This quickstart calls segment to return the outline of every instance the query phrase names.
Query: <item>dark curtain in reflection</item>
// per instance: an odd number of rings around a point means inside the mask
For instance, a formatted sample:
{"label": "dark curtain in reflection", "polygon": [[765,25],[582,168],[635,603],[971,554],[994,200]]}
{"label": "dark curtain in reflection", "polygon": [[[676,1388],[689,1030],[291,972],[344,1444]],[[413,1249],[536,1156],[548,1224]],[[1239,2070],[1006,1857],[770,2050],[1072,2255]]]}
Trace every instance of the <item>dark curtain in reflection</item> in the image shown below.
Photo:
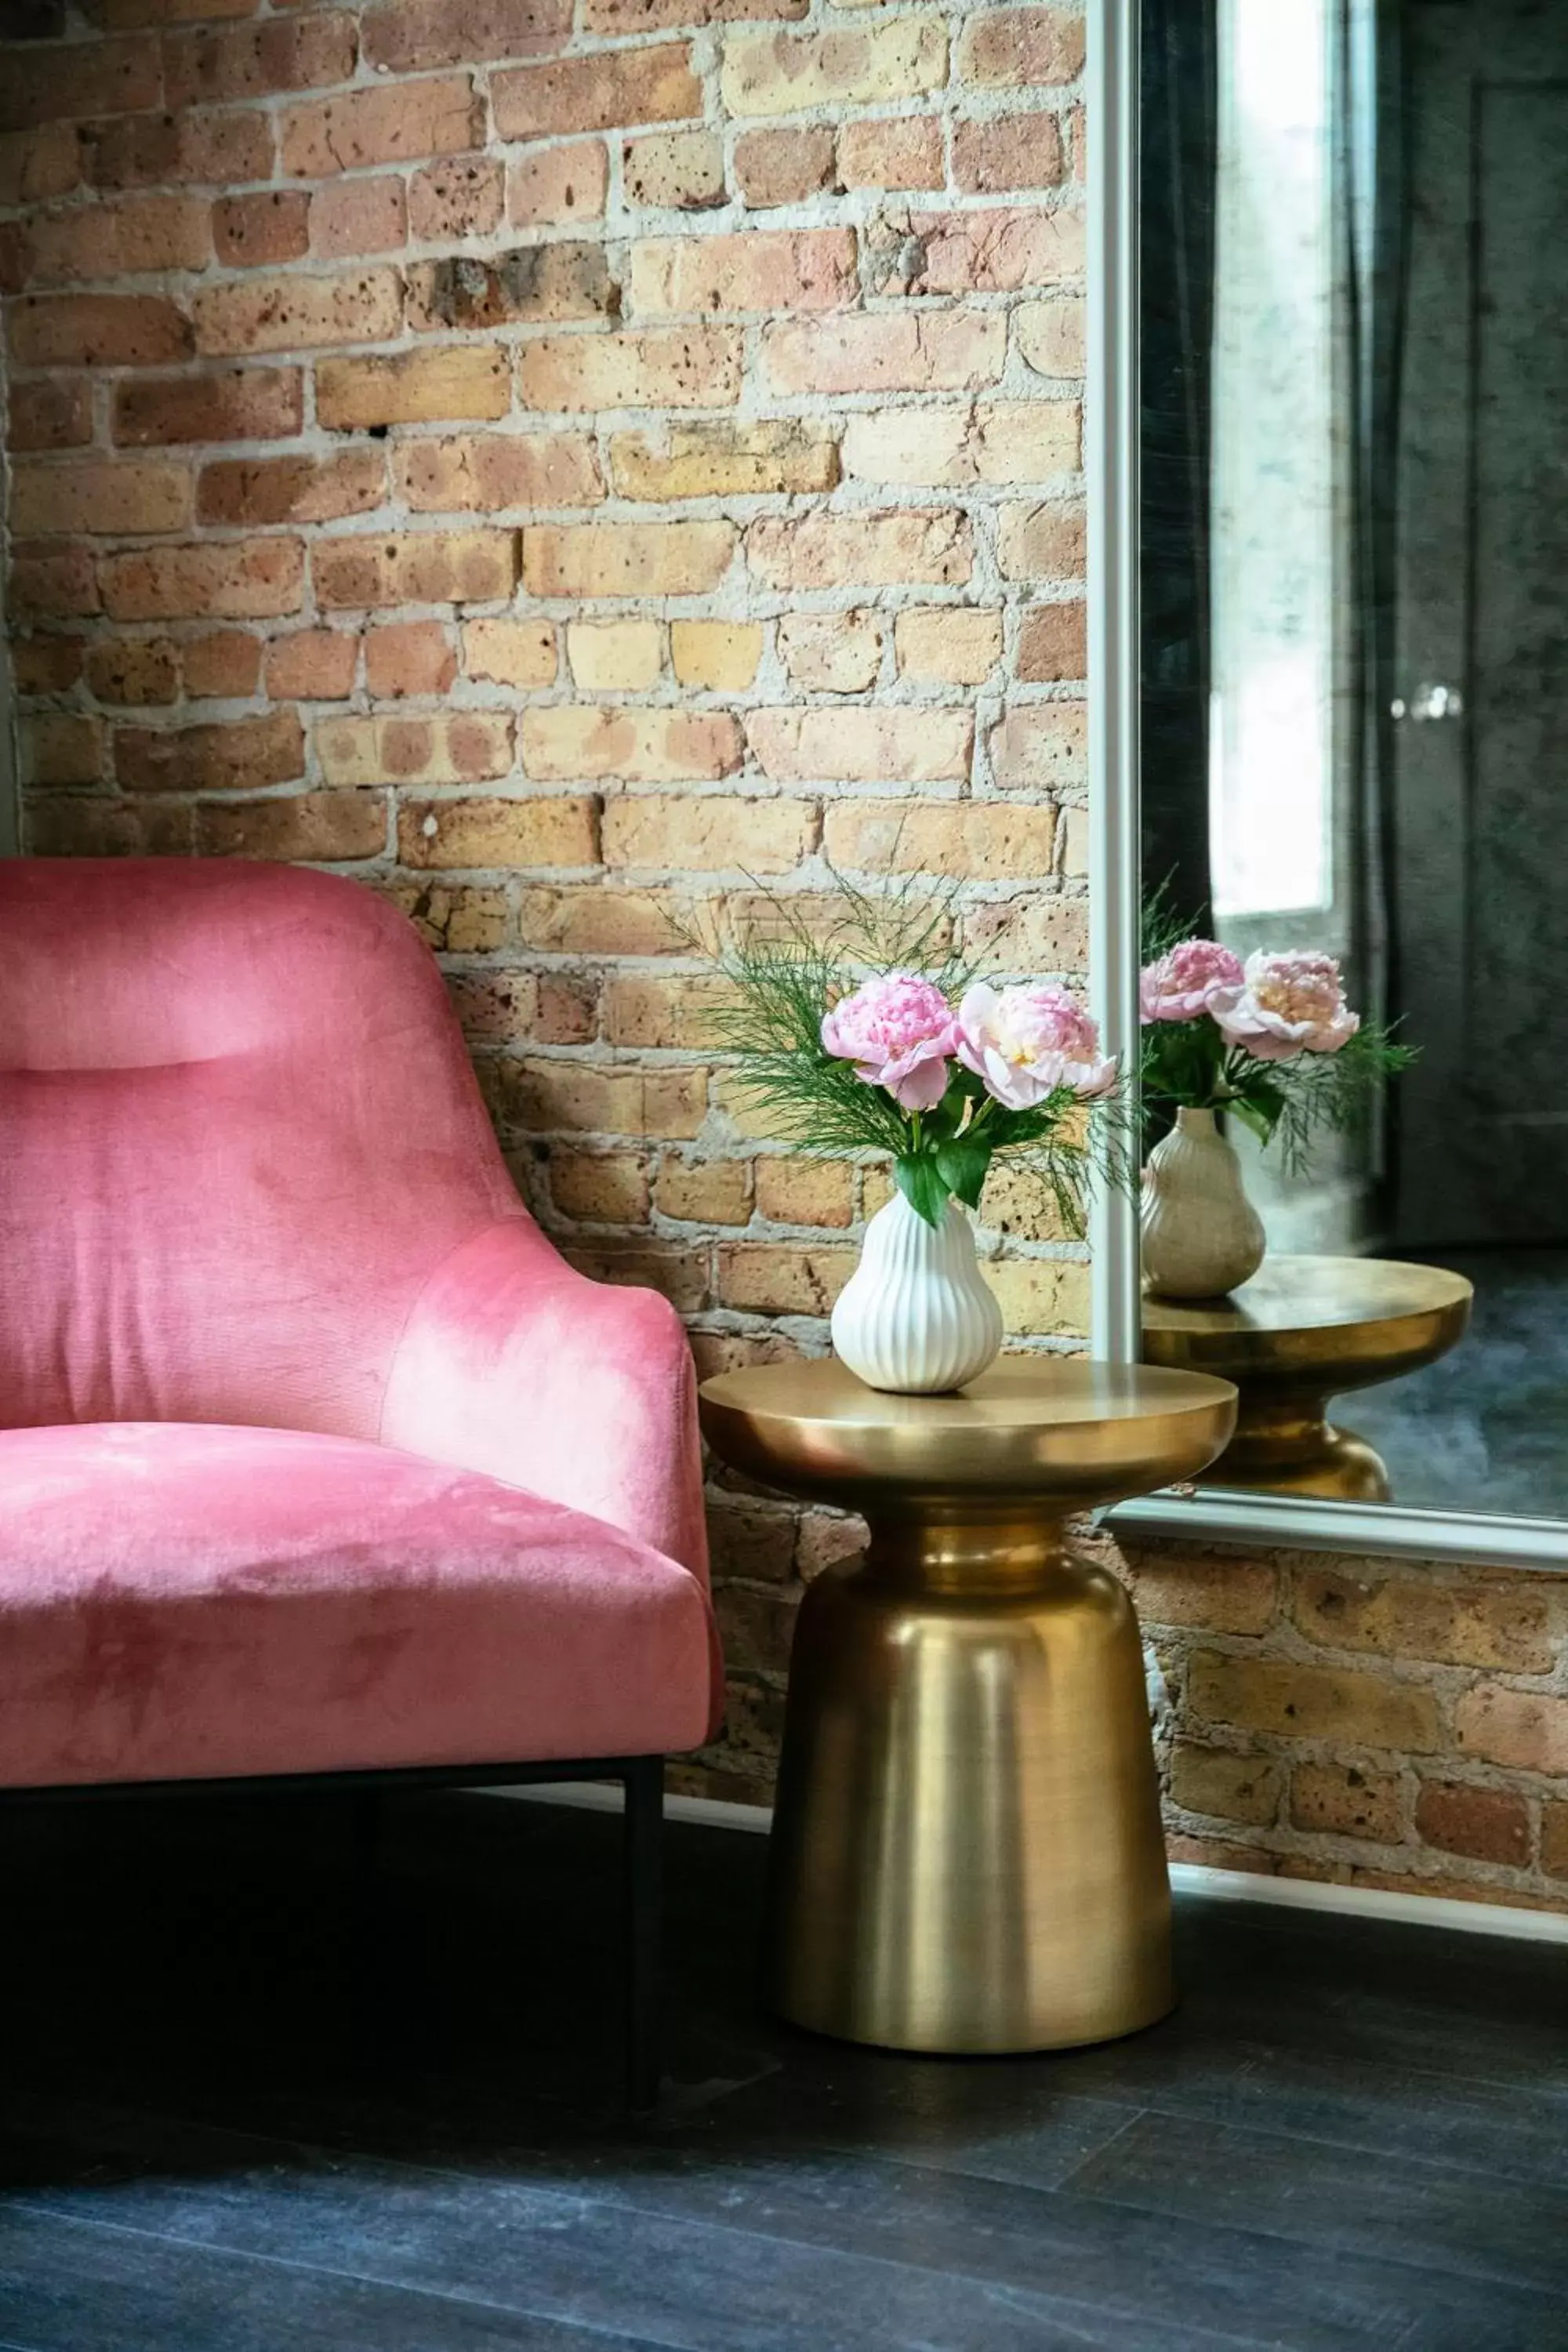
{"label": "dark curtain in reflection", "polygon": [[1211,927],[1207,803],[1210,667],[1209,601],[1209,455],[1215,221],[1216,73],[1214,0],[1142,0],[1142,592],[1143,855],[1147,887],[1166,884],[1173,909]]}

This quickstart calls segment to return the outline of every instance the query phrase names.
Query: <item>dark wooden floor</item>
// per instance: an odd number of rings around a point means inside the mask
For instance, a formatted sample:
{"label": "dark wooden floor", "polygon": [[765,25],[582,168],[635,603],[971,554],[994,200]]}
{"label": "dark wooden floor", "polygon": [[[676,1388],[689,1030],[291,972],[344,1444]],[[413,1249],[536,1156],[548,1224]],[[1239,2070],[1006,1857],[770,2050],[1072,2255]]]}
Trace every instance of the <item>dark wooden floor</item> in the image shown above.
{"label": "dark wooden floor", "polygon": [[757,2017],[751,1983],[763,1841],[721,1831],[672,1831],[672,2093],[656,2126],[632,2132],[619,2119],[613,1821],[486,1799],[400,1799],[374,1885],[363,1900],[342,1801],[103,1811],[5,1823],[0,2191],[0,2347],[6,2352],[597,2352],[657,2346],[714,2352],[1189,2351],[1219,2345],[1553,2352],[1568,2347],[1568,1951],[1228,1904],[1182,1906],[1183,2010],[1164,2026],[1122,2045],[1029,2062],[906,2061],[796,2037]]}

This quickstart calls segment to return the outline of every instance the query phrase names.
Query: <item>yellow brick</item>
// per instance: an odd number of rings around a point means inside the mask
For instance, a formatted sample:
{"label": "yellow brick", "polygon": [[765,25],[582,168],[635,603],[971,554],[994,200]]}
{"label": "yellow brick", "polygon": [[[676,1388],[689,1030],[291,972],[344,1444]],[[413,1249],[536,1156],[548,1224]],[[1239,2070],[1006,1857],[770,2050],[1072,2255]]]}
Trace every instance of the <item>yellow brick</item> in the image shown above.
{"label": "yellow brick", "polygon": [[1308,1570],[1299,1576],[1293,1609],[1295,1622],[1310,1638],[1331,1647],[1536,1674],[1549,1673],[1555,1658],[1553,1596],[1544,1580],[1512,1576],[1456,1582],[1394,1577],[1364,1580],[1326,1570]]}
{"label": "yellow brick", "polygon": [[557,663],[554,626],[552,623],[489,617],[466,622],[462,629],[465,672],[469,677],[523,688],[551,685],[556,677]]}
{"label": "yellow brick", "polygon": [[517,582],[517,530],[481,528],[456,532],[372,533],[316,541],[310,556],[318,602],[325,609],[355,609],[442,602],[485,603],[511,597]]}
{"label": "yellow brick", "polygon": [[660,1049],[692,1047],[713,1049],[717,1044],[715,1014],[720,1004],[732,1001],[732,992],[719,980],[681,973],[666,979],[638,975],[611,980],[605,992],[605,1024],[607,1041],[618,1046]]}
{"label": "yellow brick", "polygon": [[658,894],[597,887],[591,890],[535,888],[524,891],[520,903],[520,932],[525,945],[553,952],[581,955],[658,955],[687,950],[679,927],[679,903]]}
{"label": "yellow brick", "polygon": [[746,719],[746,740],[765,777],[782,782],[894,781],[911,783],[968,780],[973,749],[973,718],[970,710],[858,707],[842,709],[790,708],[752,711]]}
{"label": "yellow brick", "polygon": [[752,685],[763,653],[763,630],[760,624],[717,621],[677,621],[670,625],[671,657],[676,677],[682,684],[695,689],[720,692],[742,692]]}
{"label": "yellow brick", "polygon": [[427,945],[436,950],[455,953],[485,953],[506,945],[510,933],[510,910],[505,890],[479,886],[451,886],[426,882],[419,884],[398,883],[388,886],[385,895],[412,920]]}
{"label": "yellow brick", "polygon": [[521,759],[525,773],[537,780],[565,782],[616,779],[640,783],[718,780],[741,766],[740,735],[736,721],[728,712],[645,709],[616,704],[528,709],[521,720]]}
{"label": "yellow brick", "polygon": [[720,521],[653,524],[598,524],[527,528],[523,532],[523,580],[530,593],[541,597],[661,596],[708,593],[718,587],[731,565],[738,538],[734,524]]}
{"label": "yellow brick", "polygon": [[919,682],[960,685],[984,684],[1002,654],[1002,616],[998,611],[931,606],[913,608],[899,614],[894,624],[895,652],[900,674]]}
{"label": "yellow brick", "polygon": [[1183,1741],[1176,1746],[1172,1758],[1171,1793],[1175,1803],[1188,1811],[1258,1825],[1270,1824],[1277,1817],[1284,1777],[1282,1765],[1267,1756],[1237,1754],[1231,1750],[1204,1747]]}
{"label": "yellow brick", "polygon": [[940,16],[920,14],[899,18],[880,26],[794,36],[774,31],[731,36],[725,41],[721,86],[724,108],[731,116],[773,116],[824,106],[875,105],[941,88],[947,77],[946,29]]}
{"label": "yellow brick", "polygon": [[588,1154],[556,1150],[548,1163],[551,1197],[558,1213],[575,1221],[616,1224],[647,1223],[650,1206],[647,1164],[641,1157],[626,1154]]}
{"label": "yellow brick", "polygon": [[1089,1325],[1089,1267],[1078,1261],[1012,1258],[983,1262],[982,1273],[1002,1307],[1006,1330],[1011,1336],[1086,1335]]}
{"label": "yellow brick", "polygon": [[710,496],[803,493],[830,490],[839,478],[837,441],[814,420],[791,417],[738,425],[724,421],[668,426],[658,440],[646,434],[616,435],[610,441],[610,468],[615,486],[623,496],[636,499],[668,500]]}
{"label": "yellow brick", "polygon": [[604,821],[604,855],[606,865],[664,870],[768,874],[786,872],[811,850],[815,815],[808,803],[716,796],[637,795],[613,799],[606,805]]}
{"label": "yellow brick", "polygon": [[1441,1733],[1436,1697],[1428,1688],[1377,1675],[1289,1662],[1231,1656],[1201,1651],[1192,1659],[1188,1697],[1194,1718],[1289,1737],[1333,1739],[1344,1744],[1428,1754],[1440,1746]]}
{"label": "yellow brick", "polygon": [[572,623],[567,629],[567,654],[574,681],[579,688],[597,691],[641,691],[655,684],[661,669],[662,650],[660,628],[656,622],[628,620],[600,623]]}
{"label": "yellow brick", "polygon": [[500,419],[509,412],[511,394],[509,357],[505,346],[459,343],[388,356],[319,361],[315,372],[318,422],[332,429],[360,430],[402,423]]}
{"label": "yellow brick", "polygon": [[706,1112],[706,1071],[668,1067],[647,1070],[555,1060],[524,1062],[509,1076],[508,1114],[531,1131],[599,1132],[635,1138],[689,1139],[696,1136]]}
{"label": "yellow brick", "polygon": [[984,960],[990,972],[1034,978],[1079,972],[1086,969],[1089,952],[1087,897],[1064,895],[1053,889],[1037,890],[1016,899],[984,903],[971,908],[964,919],[963,940],[965,955]]}
{"label": "yellow brick", "polygon": [[960,877],[971,880],[1015,880],[1051,875],[1056,819],[1050,807],[1005,802],[876,802],[841,801],[828,808],[825,823],[825,848],[835,865],[852,871],[920,872]]}
{"label": "yellow brick", "polygon": [[402,803],[398,812],[398,856],[404,866],[420,869],[575,867],[596,863],[596,807],[594,800],[578,797],[530,796],[517,799],[471,797],[458,800]]}
{"label": "yellow brick", "polygon": [[637,333],[584,333],[532,339],[521,346],[518,385],[524,404],[535,410],[562,412],[726,405],[739,400],[743,373],[743,338],[741,330],[689,328]]}
{"label": "yellow brick", "polygon": [[1021,303],[1013,314],[1018,350],[1030,369],[1047,378],[1079,380],[1084,375],[1086,304],[1081,297],[1061,296],[1051,299]]}
{"label": "yellow brick", "polygon": [[872,482],[922,487],[1034,483],[1075,471],[1080,461],[1078,404],[1061,401],[985,403],[977,408],[885,410],[854,415],[846,430],[841,458],[847,476]]}
{"label": "yellow brick", "polygon": [[882,664],[883,625],[874,611],[861,609],[849,612],[797,613],[783,615],[778,627],[779,654],[794,683],[810,691],[849,693],[866,690],[876,682]]}
{"label": "yellow brick", "polygon": [[719,1253],[718,1297],[724,1306],[754,1312],[826,1318],[854,1270],[857,1254],[849,1248],[816,1247],[793,1244],[740,1243],[722,1246]]}
{"label": "yellow brick", "polygon": [[775,1223],[845,1228],[853,1222],[856,1171],[849,1163],[807,1158],[761,1158],[754,1171],[758,1213]]}
{"label": "yellow brick", "polygon": [[1272,1564],[1177,1546],[1121,1544],[1129,1584],[1145,1624],[1192,1628],[1244,1635],[1262,1633],[1274,1622],[1278,1606],[1278,1576]]}
{"label": "yellow brick", "polygon": [[84,531],[103,535],[163,533],[182,529],[189,522],[192,499],[191,474],[186,467],[153,459],[90,460],[77,453],[62,462],[18,462],[11,476],[9,528],[16,536],[26,538]]}
{"label": "yellow brick", "polygon": [[745,1161],[666,1160],[659,1171],[655,1190],[655,1202],[660,1213],[673,1219],[709,1224],[739,1225],[748,1223],[752,1211],[751,1167]]}
{"label": "yellow brick", "polygon": [[1291,1773],[1290,1818],[1294,1826],[1304,1831],[1356,1837],[1385,1843],[1400,1843],[1405,1834],[1405,1804],[1400,1776],[1331,1761],[1299,1763]]}

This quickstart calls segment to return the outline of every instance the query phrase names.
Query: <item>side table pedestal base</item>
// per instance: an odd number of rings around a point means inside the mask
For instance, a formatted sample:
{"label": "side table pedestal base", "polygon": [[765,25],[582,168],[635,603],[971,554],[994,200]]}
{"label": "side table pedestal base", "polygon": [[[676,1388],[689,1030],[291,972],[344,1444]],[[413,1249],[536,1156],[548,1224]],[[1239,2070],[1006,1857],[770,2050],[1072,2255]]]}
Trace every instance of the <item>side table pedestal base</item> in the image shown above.
{"label": "side table pedestal base", "polygon": [[1131,1603],[1116,1578],[1063,1547],[1057,1528],[1032,1517],[1026,1524],[880,1529],[866,1559],[823,1574],[805,1593],[795,1639],[773,1846],[768,1959],[773,2004],[792,2022],[845,2039],[907,2050],[947,2053],[1026,2052],[1099,2042],[1147,2026],[1171,2009],[1170,1900],[1139,1630]]}

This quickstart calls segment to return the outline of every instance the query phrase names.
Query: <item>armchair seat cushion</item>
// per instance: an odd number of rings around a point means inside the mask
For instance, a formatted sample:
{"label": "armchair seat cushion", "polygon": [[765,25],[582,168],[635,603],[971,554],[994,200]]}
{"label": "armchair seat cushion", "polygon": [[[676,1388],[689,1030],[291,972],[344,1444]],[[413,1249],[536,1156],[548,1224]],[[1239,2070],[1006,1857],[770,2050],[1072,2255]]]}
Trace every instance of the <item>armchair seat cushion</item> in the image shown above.
{"label": "armchair seat cushion", "polygon": [[28,1786],[560,1759],[684,1750],[708,1737],[714,1713],[716,1654],[708,1594],[690,1570],[606,1523],[493,1478],[368,1442],[272,1429],[173,1423],[100,1423],[0,1430],[0,1785]]}

